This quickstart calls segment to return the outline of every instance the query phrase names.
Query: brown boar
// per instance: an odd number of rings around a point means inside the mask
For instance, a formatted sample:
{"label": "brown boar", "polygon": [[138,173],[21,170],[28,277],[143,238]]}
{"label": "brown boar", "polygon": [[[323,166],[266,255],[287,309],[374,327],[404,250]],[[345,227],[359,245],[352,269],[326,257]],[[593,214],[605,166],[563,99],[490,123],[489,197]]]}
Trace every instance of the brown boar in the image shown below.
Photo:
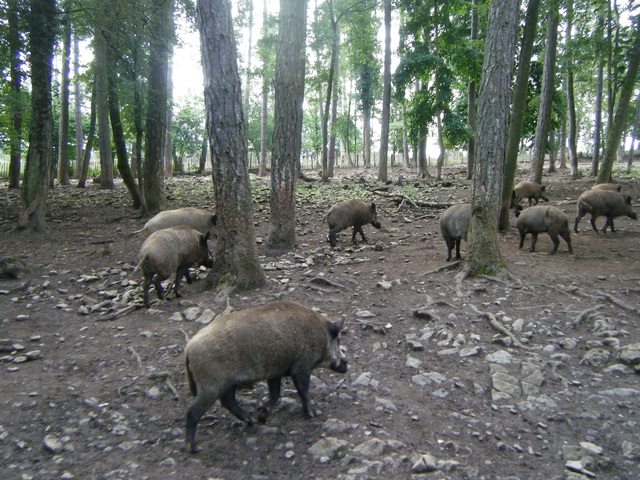
{"label": "brown boar", "polygon": [[535,205],[537,205],[540,198],[545,201],[549,201],[547,196],[545,194],[545,187],[535,182],[531,181],[522,181],[517,184],[514,188],[514,190],[518,199],[528,198],[529,202],[529,206],[531,206],[532,198],[535,202]]}
{"label": "brown boar", "polygon": [[599,190],[587,190],[581,194],[577,202],[577,215],[575,220],[574,231],[578,233],[578,223],[587,213],[591,214],[590,222],[594,231],[599,232],[594,222],[598,217],[603,216],[607,218],[606,222],[601,231],[605,233],[608,225],[612,232],[615,232],[613,219],[620,216],[627,216],[633,219],[637,218],[637,214],[633,211],[630,196],[625,196],[615,191]]}
{"label": "brown boar", "polygon": [[616,184],[610,183],[599,183],[601,184],[596,184],[591,187],[591,190],[598,190],[615,191],[620,192],[621,190],[621,186]]}
{"label": "brown boar", "polygon": [[159,213],[149,220],[146,223],[142,229],[130,233],[129,238],[144,231],[147,236],[159,230],[179,225],[186,225],[198,231],[203,234],[209,232],[211,236],[215,236],[215,232],[217,221],[216,215],[204,210],[192,207],[186,207],[177,209],[164,211]]}
{"label": "brown boar", "polygon": [[445,241],[447,248],[447,256],[446,261],[451,261],[452,251],[455,246],[456,253],[456,260],[460,260],[460,246],[461,240],[467,241],[467,237],[471,216],[471,205],[465,203],[451,206],[445,210],[441,216],[439,221],[441,233]]}
{"label": "brown boar", "polygon": [[270,411],[280,397],[281,379],[286,376],[291,377],[301,400],[305,416],[312,417],[317,415],[309,400],[309,389],[311,373],[317,367],[324,367],[340,373],[347,372],[347,361],[340,348],[339,335],[345,320],[334,322],[308,308],[293,302],[277,301],[260,307],[231,313],[218,318],[198,332],[185,346],[185,366],[189,390],[196,398],[188,407],[186,417],[186,446],[193,452],[198,452],[195,436],[198,421],[219,397],[223,406],[239,419],[251,425],[255,420],[236,402],[235,393],[237,388],[249,386],[266,379],[270,397],[257,410],[258,421],[264,424]]}
{"label": "brown boar", "polygon": [[352,243],[356,244],[356,233],[360,233],[363,242],[367,242],[362,227],[364,225],[369,224],[373,225],[376,229],[380,229],[381,225],[377,218],[377,212],[375,203],[365,202],[359,199],[354,199],[346,201],[340,202],[332,206],[323,219],[329,226],[329,237],[331,248],[335,247],[337,242],[336,237],[337,233],[353,225]]}
{"label": "brown boar", "polygon": [[568,246],[569,253],[572,253],[572,247],[569,226],[569,219],[565,213],[556,207],[550,206],[532,206],[521,212],[517,221],[517,228],[520,234],[520,239],[519,248],[522,248],[527,233],[531,233],[531,245],[529,251],[534,252],[537,237],[539,233],[547,232],[553,243],[553,247],[550,253],[555,254],[559,245],[559,236],[565,240]]}
{"label": "brown boar", "polygon": [[180,297],[179,288],[181,279],[184,275],[188,283],[192,283],[188,268],[195,264],[203,265],[209,268],[213,267],[213,260],[207,242],[209,235],[208,231],[205,235],[185,225],[179,225],[154,232],[146,239],[140,249],[139,255],[140,261],[136,269],[141,267],[144,277],[144,304],[149,308],[149,289],[151,282],[155,285],[158,298],[162,299],[164,294],[161,282],[176,272],[174,291],[176,297]]}

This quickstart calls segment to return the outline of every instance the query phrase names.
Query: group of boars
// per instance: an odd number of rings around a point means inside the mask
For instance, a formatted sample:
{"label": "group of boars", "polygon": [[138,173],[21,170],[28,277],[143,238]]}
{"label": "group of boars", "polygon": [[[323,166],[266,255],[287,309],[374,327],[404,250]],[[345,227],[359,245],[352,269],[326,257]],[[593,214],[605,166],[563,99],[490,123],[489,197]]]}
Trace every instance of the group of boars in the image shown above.
{"label": "group of boars", "polygon": [[[197,424],[206,411],[219,399],[222,405],[237,418],[251,425],[255,420],[236,402],[236,390],[263,381],[267,381],[268,397],[256,410],[257,421],[263,423],[280,396],[282,377],[291,377],[301,401],[304,415],[311,418],[317,414],[308,397],[312,369],[323,366],[339,373],[347,372],[347,359],[340,345],[340,334],[345,320],[332,321],[310,308],[289,301],[275,301],[260,307],[234,312],[218,317],[202,329],[186,343],[184,359],[188,388],[195,399],[188,407],[186,417],[186,446],[192,453],[199,451],[195,438]],[[129,236],[144,232],[148,235],[140,249],[138,267],[144,275],[143,289],[145,306],[150,307],[149,290],[151,283],[155,286],[158,298],[163,299],[164,291],[161,283],[175,273],[174,295],[180,297],[179,288],[182,276],[191,284],[189,268],[197,264],[212,269],[213,260],[207,241],[216,234],[216,215],[201,209],[188,207],[162,212],[149,220],[141,230],[133,232]],[[557,252],[560,236],[567,242],[568,252],[572,253],[568,216],[557,207],[538,205],[539,198],[548,201],[544,186],[531,181],[523,181],[516,185],[512,197],[512,205],[516,212],[521,249],[527,234],[532,234],[530,251],[534,251],[538,233],[548,232],[553,244],[552,254]],[[613,184],[598,184],[578,197],[574,231],[578,232],[578,223],[589,212],[593,230],[597,232],[595,220],[602,215],[607,219],[602,231],[614,230],[614,217],[625,216],[636,219],[629,196],[620,193],[620,187]],[[377,229],[381,228],[375,203],[353,199],[337,203],[330,208],[323,220],[329,227],[328,239],[333,249],[337,244],[337,233],[353,226],[351,241],[355,244],[357,233],[366,242],[363,226],[370,224]],[[452,250],[456,249],[456,259],[460,259],[460,240],[466,240],[471,217],[471,204],[463,203],[448,207],[440,217],[440,228],[447,247],[447,261],[451,260]],[[519,202],[526,198],[530,206],[522,211]]]}

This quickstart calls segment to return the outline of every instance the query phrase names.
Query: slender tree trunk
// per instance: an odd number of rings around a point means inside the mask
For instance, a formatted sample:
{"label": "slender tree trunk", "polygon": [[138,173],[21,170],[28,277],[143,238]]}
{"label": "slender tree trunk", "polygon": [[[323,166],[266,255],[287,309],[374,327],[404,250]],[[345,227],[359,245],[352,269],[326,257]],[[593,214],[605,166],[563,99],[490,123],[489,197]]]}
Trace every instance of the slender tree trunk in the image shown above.
{"label": "slender tree trunk", "polygon": [[173,78],[173,48],[171,52],[168,60],[167,95],[166,133],[164,151],[164,176],[167,180],[173,178]]}
{"label": "slender tree trunk", "polygon": [[420,140],[418,148],[418,178],[430,178],[431,176],[428,170],[426,150],[427,140],[426,126],[420,128],[422,132],[420,136]]}
{"label": "slender tree trunk", "polygon": [[636,98],[636,110],[635,121],[631,137],[631,142],[627,165],[626,173],[631,173],[634,158],[634,146],[640,136],[640,92]]}
{"label": "slender tree trunk", "polygon": [[307,2],[298,0],[281,0],[279,40],[276,62],[275,101],[274,110],[276,114],[274,126],[271,174],[270,228],[267,244],[269,248],[290,250],[295,248],[296,206],[295,186],[298,173],[297,169],[301,151],[305,69],[306,57],[305,50]]}
{"label": "slender tree trunk", "polygon": [[94,53],[96,84],[96,104],[98,132],[101,171],[100,176],[100,187],[107,189],[114,189],[113,168],[113,162],[111,146],[111,136],[109,120],[108,99],[107,62],[107,40],[99,29],[94,36]]}
{"label": "slender tree trunk", "polygon": [[[467,151],[467,179],[471,179],[474,168],[474,161],[476,140],[477,118],[477,82],[473,78],[468,85],[467,99],[468,125],[471,132],[471,136],[468,142]],[[471,41],[474,42],[478,39],[478,10],[477,8],[478,0],[472,0],[471,19]]]}
{"label": "slender tree trunk", "polygon": [[531,61],[536,34],[540,4],[540,0],[530,0],[527,7],[524,29],[522,37],[514,90],[505,156],[504,176],[501,207],[498,227],[499,231],[508,231],[510,223],[509,211],[517,166],[520,143],[524,121]]}
{"label": "slender tree trunk", "polygon": [[547,26],[545,56],[543,79],[541,98],[534,142],[534,148],[530,179],[538,183],[542,183],[542,176],[547,148],[551,117],[551,110],[554,88],[554,83],[557,47],[557,37],[559,21],[558,0],[551,0],[547,20]]}
{"label": "slender tree trunk", "polygon": [[406,102],[403,102],[402,107],[402,136],[403,150],[404,164],[405,168],[411,168],[412,164],[411,157],[409,150],[408,138],[406,116]]}
{"label": "slender tree trunk", "polygon": [[[602,121],[602,113],[604,86],[604,68],[605,58],[599,48],[597,52],[598,60],[596,79],[595,111],[594,118],[594,134],[591,173],[595,177],[598,173],[600,159],[601,143]],[[597,35],[601,38],[604,27],[604,18],[599,15],[598,22]],[[575,116],[575,106],[572,105],[574,109]],[[574,178],[577,178],[577,172]],[[577,160],[576,165],[577,168]]]}
{"label": "slender tree trunk", "polygon": [[371,116],[371,109],[364,107],[363,110],[363,168],[371,168],[371,128],[370,124]]}
{"label": "slender tree trunk", "polygon": [[382,111],[380,149],[380,160],[378,178],[379,181],[386,182],[388,177],[387,162],[389,140],[390,122],[391,90],[391,0],[384,0],[384,18],[385,38],[384,61]]}
{"label": "slender tree trunk", "polygon": [[597,183],[606,183],[611,181],[613,164],[619,147],[627,116],[627,112],[640,66],[640,21],[636,21],[633,42],[628,55],[628,65],[626,74],[620,90],[620,93],[612,125],[609,127],[602,166],[597,178]]}
{"label": "slender tree trunk", "polygon": [[88,172],[95,136],[97,118],[96,107],[96,93],[95,80],[92,88],[90,106],[90,120],[89,129],[87,133],[87,140],[83,155],[83,159],[80,165],[77,188],[85,188]]}
{"label": "slender tree trunk", "polygon": [[79,178],[82,167],[83,153],[83,139],[82,116],[82,89],[79,71],[80,65],[79,38],[76,32],[74,35],[74,102],[75,124],[76,131],[75,140],[76,144],[75,149],[75,156],[76,160],[75,165],[75,178]]}
{"label": "slender tree trunk", "polygon": [[[69,149],[70,93],[70,69],[71,47],[72,34],[69,13],[63,13],[62,18],[62,65],[60,91],[60,106],[58,150],[58,182],[62,185],[66,185],[70,184],[69,173],[70,162]],[[64,9],[67,10],[71,3],[67,0],[64,3]]]}
{"label": "slender tree trunk", "polygon": [[9,188],[19,188],[21,171],[23,106],[21,101],[22,89],[22,81],[23,75],[21,70],[22,62],[23,45],[20,35],[20,20],[18,0],[8,0],[8,30],[6,40],[9,46],[10,64],[10,79],[9,84],[10,94],[9,98],[10,104],[9,106],[11,130],[10,131],[10,149]]}
{"label": "slender tree trunk", "polygon": [[255,288],[264,284],[265,277],[258,260],[255,243],[254,216],[248,170],[248,152],[242,108],[241,81],[238,73],[237,54],[231,11],[230,0],[199,0],[197,4],[198,22],[204,78],[204,91],[207,119],[206,123],[211,154],[217,211],[218,237],[214,257],[214,266],[206,281],[207,285],[214,287],[221,281],[226,281],[241,289]]}
{"label": "slender tree trunk", "polygon": [[338,29],[338,36],[337,49],[335,57],[334,73],[333,84],[334,82],[333,93],[331,101],[331,114],[329,135],[328,156],[328,177],[334,177],[334,170],[336,159],[336,139],[337,135],[336,131],[338,98],[339,73],[340,55],[340,33]]}
{"label": "slender tree trunk", "polygon": [[51,161],[52,139],[52,67],[55,36],[56,8],[54,0],[31,0],[29,17],[31,74],[31,121],[29,133],[29,148],[26,161],[24,180],[21,193],[24,206],[18,221],[18,229],[28,228],[35,232],[42,232],[46,227],[47,196],[49,181],[48,175]]}
{"label": "slender tree trunk", "polygon": [[163,171],[164,159],[164,146],[166,135],[166,127],[168,92],[168,64],[170,52],[170,37],[171,33],[169,26],[171,19],[173,2],[169,0],[164,0],[164,5],[159,7],[151,18],[152,34],[149,49],[149,77],[148,81],[145,159],[143,167],[144,181],[144,195],[147,207],[150,213],[154,213],[164,209],[166,202]]}
{"label": "slender tree trunk", "polygon": [[[245,116],[249,117],[250,107],[250,93],[251,91],[250,84],[252,64],[253,39],[254,17],[254,5],[253,0],[248,0],[248,6],[249,14],[248,25],[249,33],[247,49],[247,62],[243,105],[243,109]],[[263,14],[266,15],[266,10]]]}
{"label": "slender tree trunk", "polygon": [[329,177],[328,162],[328,139],[329,131],[328,127],[332,95],[333,95],[334,77],[337,74],[335,70],[336,60],[339,48],[339,38],[338,23],[333,14],[332,2],[329,2],[333,37],[329,75],[327,83],[327,92],[322,121],[322,181],[327,182]]}
{"label": "slender tree trunk", "polygon": [[[571,170],[571,175],[573,179],[577,179],[579,175],[578,165],[577,142],[577,116],[575,103],[574,80],[574,72],[572,54],[571,49],[568,49],[566,85],[567,89],[567,104],[569,128],[568,142]],[[568,7],[567,20],[567,37],[566,41],[567,45],[571,45],[573,17],[573,0],[568,0],[567,7]],[[599,125],[596,131],[596,136],[599,144]]]}
{"label": "slender tree trunk", "polygon": [[491,2],[487,35],[478,102],[478,135],[471,194],[472,202],[472,214],[469,232],[468,252],[461,279],[469,275],[492,274],[501,271],[505,268],[499,250],[496,236],[500,210],[504,167],[508,130],[511,80],[513,71],[518,22],[519,0],[497,0]]}
{"label": "slender tree trunk", "polygon": [[567,122],[565,117],[562,122],[561,126],[560,141],[560,168],[565,171],[567,167],[566,161],[567,141]]}

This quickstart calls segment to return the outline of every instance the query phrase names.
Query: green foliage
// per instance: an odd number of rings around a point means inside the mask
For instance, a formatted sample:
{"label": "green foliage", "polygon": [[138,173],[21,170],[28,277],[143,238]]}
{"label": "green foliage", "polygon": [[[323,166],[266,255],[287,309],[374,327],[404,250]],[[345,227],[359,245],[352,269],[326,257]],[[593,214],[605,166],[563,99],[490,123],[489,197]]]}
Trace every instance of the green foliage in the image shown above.
{"label": "green foliage", "polygon": [[174,106],[173,131],[173,144],[175,159],[180,165],[186,157],[192,157],[200,154],[203,138],[205,134],[205,111],[204,104],[201,98],[193,97],[185,99],[181,103]]}

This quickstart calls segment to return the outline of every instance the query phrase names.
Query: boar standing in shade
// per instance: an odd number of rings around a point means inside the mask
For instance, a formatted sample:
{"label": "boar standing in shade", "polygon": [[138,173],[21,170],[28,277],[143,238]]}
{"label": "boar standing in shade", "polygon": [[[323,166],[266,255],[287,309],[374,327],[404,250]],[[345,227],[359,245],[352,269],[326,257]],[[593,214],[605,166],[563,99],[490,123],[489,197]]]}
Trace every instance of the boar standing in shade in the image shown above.
{"label": "boar standing in shade", "polygon": [[527,234],[531,232],[531,245],[529,251],[534,252],[537,237],[539,233],[547,232],[553,243],[553,247],[550,253],[555,254],[559,245],[559,236],[563,238],[567,244],[569,253],[572,253],[572,247],[569,226],[569,219],[565,213],[556,207],[550,206],[532,206],[521,212],[517,221],[517,228],[520,234],[520,241],[519,248],[523,247],[524,241]]}
{"label": "boar standing in shade", "polygon": [[440,221],[440,230],[447,246],[447,256],[446,261],[451,261],[452,251],[455,246],[456,252],[456,260],[460,260],[460,246],[461,240],[467,241],[467,237],[471,216],[471,204],[457,204],[446,209],[441,216]]}
{"label": "boar standing in shade", "polygon": [[142,229],[130,233],[129,238],[139,233],[144,232],[149,235],[159,230],[179,225],[186,225],[204,234],[208,232],[214,237],[217,220],[216,215],[201,209],[190,207],[186,207],[173,210],[162,211],[149,220]]}
{"label": "boar standing in shade", "polygon": [[578,233],[578,222],[588,213],[592,214],[590,222],[594,231],[599,232],[594,221],[601,216],[605,216],[607,220],[601,231],[605,233],[608,225],[612,232],[615,232],[613,219],[620,216],[628,216],[629,218],[636,219],[638,215],[633,211],[630,196],[625,196],[617,192],[602,190],[588,190],[581,194],[577,202],[577,215],[575,220],[574,231]]}
{"label": "boar standing in shade", "polygon": [[610,183],[602,183],[600,184],[592,185],[591,190],[600,190],[613,191],[620,192],[621,190],[621,186],[616,184]]}
{"label": "boar standing in shade", "polygon": [[235,393],[237,388],[247,387],[262,380],[268,381],[269,399],[258,408],[258,421],[263,424],[280,396],[282,377],[291,376],[302,403],[304,414],[309,418],[317,415],[308,398],[311,373],[317,367],[324,367],[340,373],[347,372],[347,361],[340,348],[339,335],[345,321],[333,322],[308,308],[292,302],[278,301],[260,307],[231,313],[218,318],[198,332],[185,346],[185,366],[189,390],[196,398],[187,409],[186,422],[186,445],[193,453],[198,451],[195,440],[197,423],[218,398],[224,407],[241,420],[251,425],[255,420],[236,402]]}
{"label": "boar standing in shade", "polygon": [[155,286],[159,300],[163,298],[164,292],[161,283],[175,272],[175,279],[174,292],[176,297],[180,297],[179,288],[181,279],[184,275],[190,285],[191,279],[188,269],[195,264],[203,265],[209,268],[213,267],[213,260],[207,244],[209,233],[203,234],[196,230],[184,225],[181,225],[156,231],[147,238],[140,249],[139,255],[140,261],[136,269],[141,268],[144,276],[144,304],[149,308],[149,287],[152,282]]}
{"label": "boar standing in shade", "polygon": [[377,229],[381,229],[381,225],[378,221],[376,207],[375,203],[365,202],[359,199],[352,199],[352,200],[340,202],[332,206],[326,215],[323,220],[329,225],[329,237],[331,248],[335,247],[337,242],[336,237],[337,233],[353,225],[352,243],[356,244],[356,233],[360,232],[363,242],[367,242],[362,227],[363,225],[370,224]]}
{"label": "boar standing in shade", "polygon": [[532,199],[535,201],[535,205],[537,205],[540,198],[545,201],[549,201],[547,196],[545,194],[545,186],[542,186],[535,182],[531,181],[522,181],[517,184],[514,188],[514,190],[518,199],[528,198],[530,207]]}

